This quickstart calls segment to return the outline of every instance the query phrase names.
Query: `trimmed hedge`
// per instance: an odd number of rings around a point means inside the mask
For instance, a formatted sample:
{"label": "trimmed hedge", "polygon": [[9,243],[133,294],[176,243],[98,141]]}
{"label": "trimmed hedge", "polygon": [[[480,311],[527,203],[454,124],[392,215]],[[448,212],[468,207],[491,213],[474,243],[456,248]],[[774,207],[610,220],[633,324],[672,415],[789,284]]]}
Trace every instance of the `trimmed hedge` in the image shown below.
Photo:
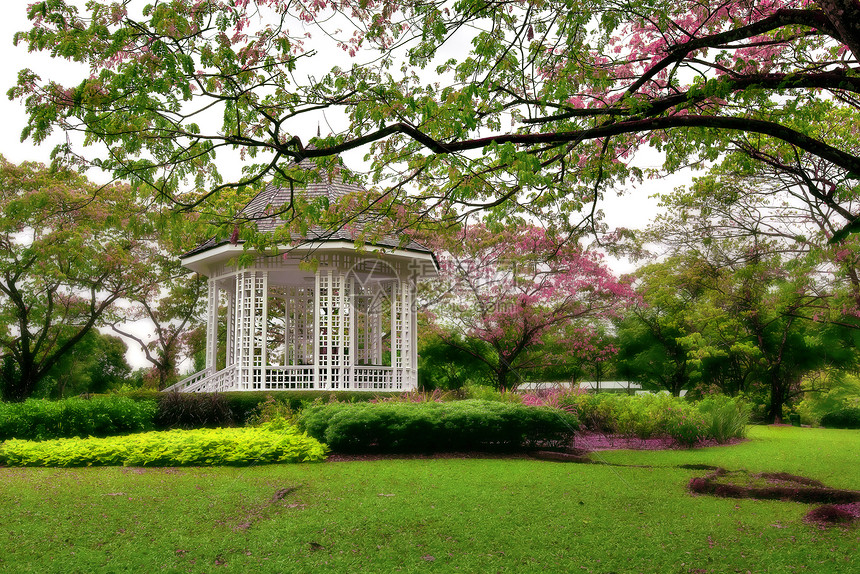
{"label": "trimmed hedge", "polygon": [[155,401],[137,401],[127,397],[113,396],[89,398],[73,398],[57,401],[31,399],[18,403],[0,403],[0,441],[12,438],[41,440],[58,438],[96,436],[101,437],[153,430],[153,421],[157,408]]}
{"label": "trimmed hedge", "polygon": [[97,438],[71,438],[37,442],[13,439],[0,445],[0,463],[12,466],[69,467],[74,466],[109,465],[139,466],[241,465],[298,462],[314,462],[324,460],[327,447],[293,427],[266,425],[254,428],[209,429],[157,431],[119,437]]}
{"label": "trimmed hedge", "polygon": [[825,414],[821,420],[821,425],[826,428],[847,429],[860,429],[860,408],[854,407],[847,407],[842,409]]}
{"label": "trimmed hedge", "polygon": [[557,446],[570,443],[579,425],[575,415],[555,409],[481,400],[465,400],[453,402],[436,402],[414,403],[395,402],[316,405],[305,409],[298,417],[299,427],[315,438],[326,443],[336,452],[428,452],[470,450],[517,450],[539,446]]}

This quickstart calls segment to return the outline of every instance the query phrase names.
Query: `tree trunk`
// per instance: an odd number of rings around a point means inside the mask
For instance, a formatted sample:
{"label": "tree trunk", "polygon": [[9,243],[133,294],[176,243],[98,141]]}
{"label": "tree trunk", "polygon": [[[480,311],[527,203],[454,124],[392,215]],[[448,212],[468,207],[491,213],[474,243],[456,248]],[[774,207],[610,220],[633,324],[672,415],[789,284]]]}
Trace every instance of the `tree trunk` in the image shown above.
{"label": "tree trunk", "polygon": [[506,366],[502,365],[497,372],[497,378],[498,388],[501,392],[505,392],[507,389],[507,382],[509,370]]}
{"label": "tree trunk", "polygon": [[855,58],[860,59],[860,0],[816,0],[818,4],[838,33],[841,39],[853,54]]}
{"label": "tree trunk", "polygon": [[771,391],[770,389],[771,400],[769,409],[768,418],[773,424],[781,424],[783,416],[783,408],[785,401],[784,390],[784,386],[778,370],[771,374]]}

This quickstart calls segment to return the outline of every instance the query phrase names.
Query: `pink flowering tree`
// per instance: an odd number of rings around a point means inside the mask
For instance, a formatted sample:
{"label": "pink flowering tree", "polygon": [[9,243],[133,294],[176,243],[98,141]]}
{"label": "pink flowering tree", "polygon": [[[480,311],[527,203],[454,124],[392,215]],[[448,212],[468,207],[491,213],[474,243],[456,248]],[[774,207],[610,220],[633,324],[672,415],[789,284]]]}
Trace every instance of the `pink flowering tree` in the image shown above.
{"label": "pink flowering tree", "polygon": [[[584,249],[575,241],[562,242],[542,228],[527,225],[519,228],[491,229],[482,225],[464,227],[438,247],[443,278],[431,306],[442,337],[449,344],[471,354],[488,365],[494,374],[499,389],[515,389],[521,379],[521,371],[567,363],[574,364],[580,355],[595,354],[593,331],[604,319],[613,316],[632,299],[633,293],[629,285],[615,277],[597,254]],[[465,335],[465,340],[450,333]],[[469,339],[481,344],[468,344]]]}
{"label": "pink flowering tree", "polygon": [[[82,64],[81,77],[67,86],[24,69],[10,95],[24,102],[31,120],[23,135],[41,142],[57,129],[83,136],[60,143],[60,157],[100,167],[136,184],[156,188],[163,198],[201,211],[223,192],[248,190],[270,179],[287,187],[302,177],[290,162],[311,157],[323,173],[335,167],[330,157],[358,147],[369,152],[368,195],[353,208],[392,216],[391,205],[407,204],[406,220],[423,215],[431,203],[456,218],[475,210],[490,210],[496,218],[528,213],[568,225],[582,209],[587,220],[600,213],[591,207],[609,187],[647,175],[629,161],[642,146],[665,152],[664,170],[716,159],[724,151],[736,148],[739,133],[757,142],[779,141],[788,151],[812,155],[848,179],[860,175],[860,157],[851,146],[860,129],[860,0],[568,0],[440,3],[373,0],[175,0],[114,2],[94,0],[81,9],[63,0],[35,2],[28,7],[32,28],[16,35],[19,44]],[[298,225],[323,215],[326,206],[306,206],[297,201],[284,207],[283,216]],[[849,140],[819,128],[823,120],[839,116],[850,130]],[[833,212],[838,228],[851,229],[859,214]],[[221,173],[230,155],[243,163],[242,175]],[[327,125],[330,136],[312,138],[318,124]]]}

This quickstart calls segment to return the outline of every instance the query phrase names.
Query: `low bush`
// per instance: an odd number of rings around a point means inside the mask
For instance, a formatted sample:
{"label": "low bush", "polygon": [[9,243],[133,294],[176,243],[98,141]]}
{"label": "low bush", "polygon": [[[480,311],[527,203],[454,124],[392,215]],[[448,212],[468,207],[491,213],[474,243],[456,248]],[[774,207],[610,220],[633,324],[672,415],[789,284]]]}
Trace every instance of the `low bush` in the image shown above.
{"label": "low bush", "polygon": [[446,402],[460,399],[461,392],[453,391],[443,391],[439,389],[435,389],[431,391],[414,390],[394,395],[378,395],[373,397],[370,402],[377,403],[383,402],[396,403]]}
{"label": "low bush", "polygon": [[11,438],[41,440],[57,438],[82,437],[92,436],[101,437],[152,430],[157,407],[155,401],[137,401],[127,397],[113,396],[104,396],[91,398],[73,398],[57,401],[38,399],[30,399],[20,403],[0,403],[0,441]]}
{"label": "low bush", "polygon": [[271,395],[263,402],[258,404],[252,412],[247,418],[245,422],[246,426],[259,426],[268,423],[284,421],[291,422],[295,420],[296,414],[290,407],[286,401],[276,399]]}
{"label": "low bush", "polygon": [[860,408],[852,407],[847,407],[832,412],[826,413],[821,419],[821,425],[826,428],[849,429],[860,429]]}
{"label": "low bush", "polygon": [[486,449],[514,450],[539,446],[556,446],[570,443],[579,424],[575,415],[554,409],[493,401],[474,400],[451,402],[391,403],[393,402],[318,405],[305,409],[298,417],[299,426],[310,435],[326,443],[336,452],[429,452]]}
{"label": "low bush", "polygon": [[664,394],[634,396],[611,394],[583,394],[579,389],[567,390],[561,389],[544,395],[530,394],[523,396],[523,404],[550,406],[575,413],[584,430],[629,438],[647,439],[661,437],[670,437],[683,446],[692,446],[702,440],[709,439],[722,443],[734,438],[744,437],[750,417],[750,410],[743,401],[723,396],[715,396],[693,403]]}
{"label": "low bush", "polygon": [[500,391],[491,386],[479,384],[474,384],[470,383],[462,387],[461,392],[462,398],[480,400],[508,403],[522,403],[522,395],[515,392],[505,391]]}
{"label": "low bush", "polygon": [[158,398],[158,409],[154,420],[156,428],[160,430],[177,429],[215,428],[219,427],[234,426],[234,419],[232,411],[228,402],[224,395],[219,393],[188,393],[168,392]]}
{"label": "low bush", "polygon": [[248,424],[249,418],[257,413],[261,404],[271,397],[283,404],[293,412],[298,412],[310,405],[333,402],[345,402],[349,403],[362,402],[368,402],[381,397],[397,396],[402,393],[373,393],[358,391],[254,391],[250,392],[236,391],[222,394],[228,402],[236,424],[241,425]]}
{"label": "low bush", "polygon": [[12,466],[68,467],[102,465],[147,466],[191,466],[263,464],[293,462],[313,462],[323,460],[326,455],[326,447],[293,427],[264,425],[256,428],[209,429],[157,431],[119,437],[59,439],[39,442],[14,439],[0,445],[0,463]]}

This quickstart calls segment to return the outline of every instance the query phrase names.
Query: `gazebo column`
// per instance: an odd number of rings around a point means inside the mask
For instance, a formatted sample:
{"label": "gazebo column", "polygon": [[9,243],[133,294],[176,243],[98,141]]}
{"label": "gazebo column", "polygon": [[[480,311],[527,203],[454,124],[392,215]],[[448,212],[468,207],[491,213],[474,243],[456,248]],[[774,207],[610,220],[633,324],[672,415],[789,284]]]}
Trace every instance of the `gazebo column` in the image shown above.
{"label": "gazebo column", "polygon": [[403,366],[403,358],[402,354],[403,346],[403,329],[402,296],[401,283],[398,279],[392,287],[391,298],[391,319],[390,341],[392,376],[393,390],[399,390],[402,388]]}
{"label": "gazebo column", "polygon": [[[321,357],[321,353],[327,353],[327,329],[325,324],[327,312],[327,293],[328,289],[327,274],[323,277],[319,268],[315,273],[314,285],[313,332],[313,371],[314,379],[317,389],[327,389],[327,357]],[[326,341],[321,340],[325,337]]]}
{"label": "gazebo column", "polygon": [[228,290],[228,297],[226,313],[226,333],[225,366],[232,366],[235,362],[235,315],[236,297],[235,284],[233,290]]}
{"label": "gazebo column", "polygon": [[356,284],[354,276],[350,275],[344,279],[348,284],[349,289],[346,310],[347,312],[344,317],[346,331],[348,339],[345,345],[346,353],[346,373],[347,388],[352,389],[356,388],[355,381],[355,366],[358,361],[357,351],[359,342],[360,330],[358,313],[356,307]]}
{"label": "gazebo column", "polygon": [[392,289],[391,306],[391,365],[393,372],[393,390],[410,390],[415,388],[415,354],[417,348],[415,342],[415,319],[413,311],[414,289],[409,281],[398,279]]}
{"label": "gazebo column", "polygon": [[208,283],[207,313],[206,350],[206,361],[205,365],[206,369],[210,374],[215,372],[216,368],[218,349],[218,321],[219,299],[219,291],[216,279],[209,278]]}
{"label": "gazebo column", "polygon": [[417,325],[414,311],[415,293],[413,284],[405,279],[401,284],[402,301],[401,305],[402,323],[402,352],[401,352],[404,388],[411,390],[416,387],[416,374],[415,369],[417,369],[416,358],[417,349],[416,340]]}
{"label": "gazebo column", "polygon": [[268,290],[267,273],[258,271],[243,271],[236,274],[234,342],[234,356],[238,371],[238,390],[252,390],[261,388],[265,378],[267,355],[266,344],[268,339],[267,332],[267,308]]}
{"label": "gazebo column", "polygon": [[383,348],[382,313],[381,291],[383,287],[378,287],[374,295],[374,299],[370,313],[368,322],[369,326],[369,333],[368,337],[370,346],[370,360],[373,365],[382,365]]}

